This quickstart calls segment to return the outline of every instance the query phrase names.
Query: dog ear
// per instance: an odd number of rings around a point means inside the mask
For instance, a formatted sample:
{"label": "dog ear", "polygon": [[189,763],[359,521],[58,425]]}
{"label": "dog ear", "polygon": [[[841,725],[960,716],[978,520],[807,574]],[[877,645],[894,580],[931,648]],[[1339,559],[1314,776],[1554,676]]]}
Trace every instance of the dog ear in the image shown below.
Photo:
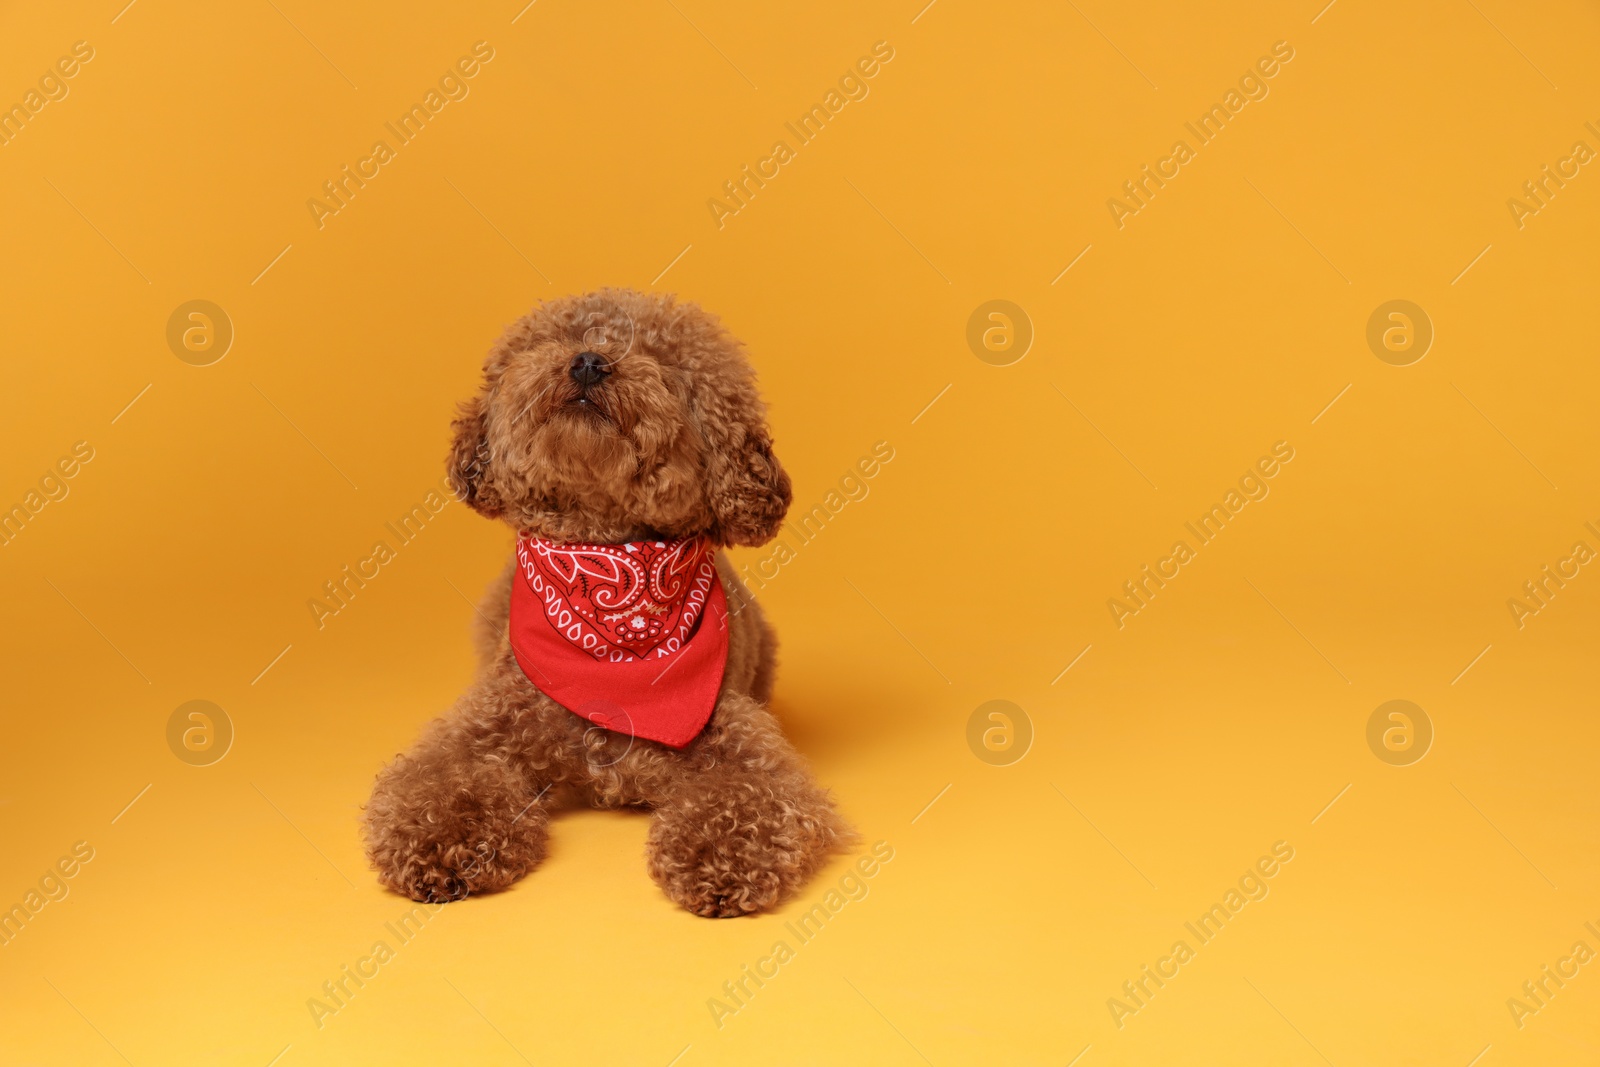
{"label": "dog ear", "polygon": [[452,423],[453,441],[446,463],[448,479],[456,496],[474,510],[488,518],[498,517],[502,509],[502,503],[488,476],[491,456],[485,421],[484,398],[480,395],[462,404],[457,417]]}
{"label": "dog ear", "polygon": [[732,380],[722,379],[713,389],[703,390],[695,405],[702,436],[706,443],[705,478],[707,501],[715,521],[709,535],[720,545],[756,547],[768,542],[777,534],[792,500],[791,481],[773,451],[771,434],[764,417],[764,407],[747,371]]}

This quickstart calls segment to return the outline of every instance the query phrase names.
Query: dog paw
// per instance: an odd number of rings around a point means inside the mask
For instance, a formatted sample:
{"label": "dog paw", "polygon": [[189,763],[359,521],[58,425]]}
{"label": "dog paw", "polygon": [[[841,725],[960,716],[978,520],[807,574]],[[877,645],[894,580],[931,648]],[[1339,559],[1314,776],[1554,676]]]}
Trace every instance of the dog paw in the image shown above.
{"label": "dog paw", "polygon": [[769,911],[806,882],[823,864],[838,841],[831,809],[811,815],[790,805],[775,804],[750,807],[727,804],[714,808],[683,807],[656,813],[648,844],[650,874],[669,898],[689,912],[705,917],[726,918]]}
{"label": "dog paw", "polygon": [[707,918],[726,918],[758,913],[769,909],[779,901],[783,889],[781,877],[772,872],[740,869],[730,866],[728,860],[717,855],[716,850],[708,845],[696,855],[679,857],[662,865],[662,869],[651,871],[653,876],[670,900],[691,913]]}
{"label": "dog paw", "polygon": [[389,864],[378,866],[379,879],[388,887],[419,902],[442,903],[463,899],[467,896],[504,889],[532,864],[533,856],[520,861],[503,853],[485,841],[473,846],[464,845],[436,846],[420,853],[414,851],[405,857],[393,856]]}
{"label": "dog paw", "polygon": [[364,826],[369,861],[383,885],[418,902],[439,903],[507,888],[544,858],[547,836],[547,814],[520,783],[491,763],[457,770],[456,782],[444,782],[442,774],[424,774],[403,759],[380,775],[365,815]]}

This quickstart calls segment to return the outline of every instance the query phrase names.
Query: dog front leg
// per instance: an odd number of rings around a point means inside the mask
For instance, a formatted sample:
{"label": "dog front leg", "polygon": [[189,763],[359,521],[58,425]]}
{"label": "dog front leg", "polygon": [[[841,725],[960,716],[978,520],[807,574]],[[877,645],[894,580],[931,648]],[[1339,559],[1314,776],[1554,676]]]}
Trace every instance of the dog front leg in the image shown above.
{"label": "dog front leg", "polygon": [[525,747],[537,724],[519,693],[488,684],[469,690],[452,713],[432,724],[412,749],[380,772],[362,821],[368,856],[384,885],[417,901],[438,902],[504,889],[537,865],[546,853],[550,781],[530,771]]}
{"label": "dog front leg", "polygon": [[768,910],[795,891],[823,866],[830,854],[848,844],[855,836],[838,814],[827,792],[819,787],[768,711],[744,695],[724,693],[704,733],[684,750],[684,758],[668,765],[671,771],[649,785],[654,813],[646,847],[650,874],[670,899],[692,913],[708,917],[728,917]]}

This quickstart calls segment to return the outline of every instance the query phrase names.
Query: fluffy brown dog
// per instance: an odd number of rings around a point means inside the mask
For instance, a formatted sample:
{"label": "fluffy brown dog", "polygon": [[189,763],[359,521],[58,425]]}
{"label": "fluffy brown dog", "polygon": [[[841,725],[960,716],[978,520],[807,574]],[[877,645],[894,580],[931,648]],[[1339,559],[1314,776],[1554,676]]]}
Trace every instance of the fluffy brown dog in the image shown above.
{"label": "fluffy brown dog", "polygon": [[[513,654],[507,622],[516,559],[491,589],[481,611],[479,676],[449,714],[431,724],[411,750],[380,772],[363,821],[368,855],[383,884],[418,901],[440,901],[505,889],[545,856],[550,812],[563,804],[646,807],[653,812],[647,847],[648,871],[670,899],[697,915],[727,917],[767,910],[803,883],[852,836],[767,709],[775,667],[775,635],[720,550],[715,559],[729,607],[727,664],[709,723],[682,749],[599,728],[551,699],[529,680]],[[754,377],[738,343],[697,306],[627,290],[607,290],[543,303],[510,327],[486,359],[484,387],[457,418],[448,474],[459,497],[481,515],[504,520],[524,537],[607,545],[705,534],[717,546],[759,546],[774,537],[792,499],[788,477],[774,455]]]}

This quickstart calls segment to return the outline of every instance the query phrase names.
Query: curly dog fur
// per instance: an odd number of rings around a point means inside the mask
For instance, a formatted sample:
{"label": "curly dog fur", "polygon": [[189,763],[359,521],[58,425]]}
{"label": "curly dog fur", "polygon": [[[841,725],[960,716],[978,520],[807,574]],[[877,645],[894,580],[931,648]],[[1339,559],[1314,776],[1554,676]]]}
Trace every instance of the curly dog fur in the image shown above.
{"label": "curly dog fur", "polygon": [[[669,898],[697,916],[728,917],[772,909],[854,837],[767,710],[775,668],[776,636],[720,551],[716,559],[730,606],[728,664],[713,713],[704,731],[682,750],[600,729],[554,702],[526,677],[511,652],[507,624],[514,560],[490,588],[475,635],[481,660],[477,677],[450,713],[429,725],[413,747],[380,772],[362,821],[368,856],[383,885],[419,901],[443,901],[504,889],[534,868],[545,855],[549,817],[564,804],[650,809],[647,850],[648,871]],[[696,305],[626,290],[607,290],[543,303],[509,328],[485,360],[483,389],[459,412],[447,468],[458,497],[485,517],[502,519],[524,536],[602,544],[707,533],[719,546],[759,546],[774,537],[791,501],[789,480],[775,456],[752,372],[738,342]],[[568,372],[579,352],[596,352],[608,362],[605,380],[584,390]]]}

